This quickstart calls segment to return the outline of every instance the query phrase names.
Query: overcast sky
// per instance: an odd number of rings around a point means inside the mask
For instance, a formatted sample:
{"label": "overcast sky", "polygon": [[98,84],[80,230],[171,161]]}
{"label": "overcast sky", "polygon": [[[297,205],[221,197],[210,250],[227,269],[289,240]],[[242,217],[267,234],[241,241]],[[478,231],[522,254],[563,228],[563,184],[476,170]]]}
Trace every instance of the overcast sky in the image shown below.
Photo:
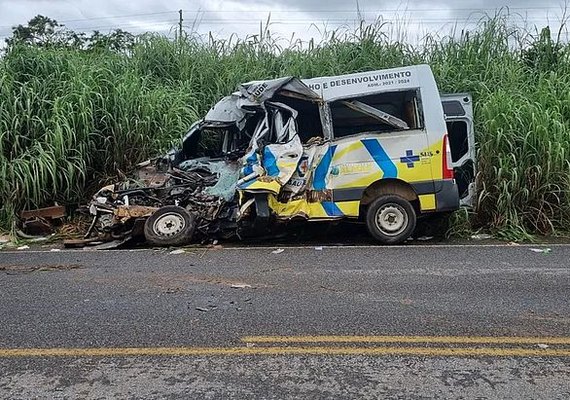
{"label": "overcast sky", "polygon": [[[0,41],[10,35],[12,26],[25,23],[35,15],[40,14],[53,18],[77,31],[88,31],[97,30],[104,32],[119,28],[135,33],[149,31],[170,34],[178,22],[178,10],[183,9],[184,25],[188,31],[194,28],[200,35],[212,32],[218,37],[227,37],[233,33],[241,37],[258,32],[260,21],[265,21],[271,12],[271,31],[281,37],[288,39],[292,36],[305,40],[311,37],[320,38],[319,29],[350,25],[357,21],[357,2],[342,0],[250,0],[246,1],[224,0],[140,0],[132,1],[114,0],[0,0]],[[417,0],[384,2],[367,0],[359,0],[358,6],[364,19],[369,22],[380,18],[387,22],[404,19],[406,23],[395,26],[406,26],[407,39],[412,41],[426,32],[437,32],[445,36],[456,22],[459,28],[470,27],[486,12],[491,14],[499,7],[509,7],[512,21],[542,27],[548,24],[558,29],[562,14],[562,2],[545,0],[541,3],[529,0],[509,0],[504,3],[498,3],[493,0]]]}

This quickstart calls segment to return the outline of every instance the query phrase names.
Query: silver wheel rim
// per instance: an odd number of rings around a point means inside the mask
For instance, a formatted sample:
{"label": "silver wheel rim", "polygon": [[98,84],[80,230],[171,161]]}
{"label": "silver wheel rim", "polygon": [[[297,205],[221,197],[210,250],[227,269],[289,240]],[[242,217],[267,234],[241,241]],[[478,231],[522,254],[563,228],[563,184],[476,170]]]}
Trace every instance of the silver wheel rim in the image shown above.
{"label": "silver wheel rim", "polygon": [[375,221],[376,227],[384,234],[388,236],[396,236],[402,233],[408,227],[408,216],[404,208],[398,204],[393,203],[389,203],[384,205],[377,211]]}
{"label": "silver wheel rim", "polygon": [[169,213],[161,216],[154,222],[153,227],[153,231],[157,234],[161,236],[170,237],[175,235],[181,232],[184,228],[186,223],[182,215],[175,213]]}

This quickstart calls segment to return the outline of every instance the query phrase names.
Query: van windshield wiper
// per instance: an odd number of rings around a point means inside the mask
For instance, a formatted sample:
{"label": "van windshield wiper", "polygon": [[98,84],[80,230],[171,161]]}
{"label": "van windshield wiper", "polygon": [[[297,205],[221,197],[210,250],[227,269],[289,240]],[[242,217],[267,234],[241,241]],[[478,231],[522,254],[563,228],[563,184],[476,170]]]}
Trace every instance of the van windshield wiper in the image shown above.
{"label": "van windshield wiper", "polygon": [[356,100],[351,100],[349,101],[342,101],[343,104],[352,109],[356,111],[367,115],[380,121],[396,128],[403,129],[410,129],[406,122],[390,114],[385,112],[366,104]]}

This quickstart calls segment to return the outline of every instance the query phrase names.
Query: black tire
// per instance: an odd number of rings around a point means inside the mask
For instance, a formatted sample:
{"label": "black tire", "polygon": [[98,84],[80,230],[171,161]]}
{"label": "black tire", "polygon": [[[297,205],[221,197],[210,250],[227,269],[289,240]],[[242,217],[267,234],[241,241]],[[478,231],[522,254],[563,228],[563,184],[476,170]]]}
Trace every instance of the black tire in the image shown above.
{"label": "black tire", "polygon": [[414,230],[416,225],[416,214],[414,209],[410,202],[399,196],[395,195],[382,195],[372,202],[367,209],[366,222],[369,233],[382,244],[398,244],[403,242],[410,237]]}
{"label": "black tire", "polygon": [[192,239],[195,227],[195,219],[193,215],[184,208],[177,206],[166,206],[159,209],[155,212],[146,220],[144,228],[144,234],[148,243],[158,246],[178,246],[188,244]]}

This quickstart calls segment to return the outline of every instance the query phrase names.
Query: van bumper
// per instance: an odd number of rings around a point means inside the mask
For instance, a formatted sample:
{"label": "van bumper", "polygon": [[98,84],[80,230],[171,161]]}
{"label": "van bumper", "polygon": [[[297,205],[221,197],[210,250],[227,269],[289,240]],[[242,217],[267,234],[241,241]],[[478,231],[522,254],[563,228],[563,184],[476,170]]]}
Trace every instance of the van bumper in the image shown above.
{"label": "van bumper", "polygon": [[436,211],[453,211],[459,209],[460,203],[458,189],[458,187],[454,180],[442,180],[438,182],[438,186],[441,185],[439,190],[435,193],[436,199]]}

